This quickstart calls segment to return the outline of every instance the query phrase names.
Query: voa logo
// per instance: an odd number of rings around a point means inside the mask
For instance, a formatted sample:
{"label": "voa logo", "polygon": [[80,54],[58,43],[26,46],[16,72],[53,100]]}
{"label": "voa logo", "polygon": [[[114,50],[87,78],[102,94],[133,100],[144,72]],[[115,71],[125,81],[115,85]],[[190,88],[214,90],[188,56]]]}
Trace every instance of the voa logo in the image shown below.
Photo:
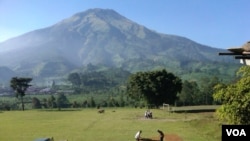
{"label": "voa logo", "polygon": [[244,129],[226,129],[226,132],[228,136],[246,136],[246,133]]}

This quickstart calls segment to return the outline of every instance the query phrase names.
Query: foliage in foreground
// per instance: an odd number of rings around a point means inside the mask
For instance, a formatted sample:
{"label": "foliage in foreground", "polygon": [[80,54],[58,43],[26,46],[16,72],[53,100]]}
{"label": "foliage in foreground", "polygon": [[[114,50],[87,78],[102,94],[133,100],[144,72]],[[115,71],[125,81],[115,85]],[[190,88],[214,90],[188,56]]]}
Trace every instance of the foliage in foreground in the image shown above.
{"label": "foliage in foreground", "polygon": [[215,88],[214,98],[222,103],[222,105],[217,111],[217,115],[220,120],[226,122],[230,124],[250,124],[250,73],[250,67],[248,66],[244,66],[239,69],[238,74],[242,76],[241,77],[236,83],[228,85],[222,84],[218,84]]}

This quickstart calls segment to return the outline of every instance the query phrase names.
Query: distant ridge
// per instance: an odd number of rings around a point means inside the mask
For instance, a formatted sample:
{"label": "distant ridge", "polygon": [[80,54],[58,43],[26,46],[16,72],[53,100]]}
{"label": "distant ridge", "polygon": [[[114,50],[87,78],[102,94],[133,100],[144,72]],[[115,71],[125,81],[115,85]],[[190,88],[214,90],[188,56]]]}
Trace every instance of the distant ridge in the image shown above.
{"label": "distant ridge", "polygon": [[236,64],[235,60],[229,57],[224,57],[218,56],[218,52],[221,52],[225,50],[202,45],[196,42],[181,36],[164,34],[153,31],[142,25],[136,23],[130,20],[111,9],[104,9],[96,8],[74,14],[73,16],[65,19],[49,27],[35,30],[0,43],[0,64],[10,69],[20,75],[26,75],[34,77],[45,77],[62,76],[77,68],[85,66],[89,64],[120,68],[133,72],[164,68],[177,73],[184,73],[188,69],[192,70],[195,65],[198,70],[205,65],[230,63],[231,64]]}

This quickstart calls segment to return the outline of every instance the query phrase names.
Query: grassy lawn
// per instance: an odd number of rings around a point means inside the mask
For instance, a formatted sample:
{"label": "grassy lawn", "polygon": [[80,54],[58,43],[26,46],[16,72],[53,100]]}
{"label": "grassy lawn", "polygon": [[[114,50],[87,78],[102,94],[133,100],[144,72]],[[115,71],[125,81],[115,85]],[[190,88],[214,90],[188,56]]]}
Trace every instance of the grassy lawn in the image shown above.
{"label": "grassy lawn", "polygon": [[221,128],[219,123],[213,117],[214,112],[204,113],[169,113],[164,110],[158,109],[152,109],[153,115],[153,119],[145,119],[144,116],[145,109],[125,108],[107,108],[103,114],[98,113],[96,109],[92,109],[88,109],[53,111],[38,110],[16,111],[4,111],[0,112],[0,141],[32,141],[37,138],[50,137],[54,137],[55,141],[58,141],[64,139],[68,139],[68,141],[116,141],[114,140],[125,141],[134,140],[134,135],[138,130],[142,130],[142,137],[149,138],[154,137],[158,137],[157,129],[162,130],[166,135],[171,134],[177,135],[184,141],[221,141]]}

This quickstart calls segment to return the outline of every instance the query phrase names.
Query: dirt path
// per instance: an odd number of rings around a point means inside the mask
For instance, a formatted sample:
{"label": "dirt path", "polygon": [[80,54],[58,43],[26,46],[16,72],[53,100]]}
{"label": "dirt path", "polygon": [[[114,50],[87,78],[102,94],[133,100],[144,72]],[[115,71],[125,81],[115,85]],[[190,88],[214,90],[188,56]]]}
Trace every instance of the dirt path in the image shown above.
{"label": "dirt path", "polygon": [[165,136],[164,141],[183,141],[182,138],[181,139],[178,135],[172,134],[165,134]]}

